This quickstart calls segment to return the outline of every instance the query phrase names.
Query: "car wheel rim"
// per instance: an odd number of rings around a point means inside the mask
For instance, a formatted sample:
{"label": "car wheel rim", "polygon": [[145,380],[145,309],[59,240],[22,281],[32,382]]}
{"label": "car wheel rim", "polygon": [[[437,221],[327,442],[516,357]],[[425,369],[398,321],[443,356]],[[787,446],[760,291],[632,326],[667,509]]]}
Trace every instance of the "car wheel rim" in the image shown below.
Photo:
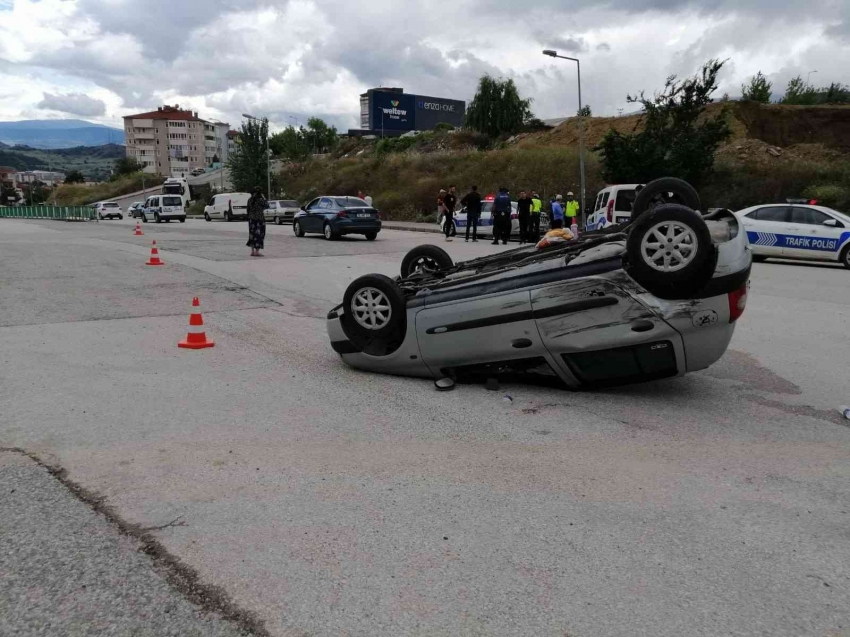
{"label": "car wheel rim", "polygon": [[300,224],[296,222],[293,226],[294,231],[295,235],[300,234]]}
{"label": "car wheel rim", "polygon": [[329,225],[326,225],[324,230],[324,234],[327,239],[331,238],[332,234],[332,233],[331,229]]}
{"label": "car wheel rim", "polygon": [[430,257],[422,256],[413,263],[409,274],[418,273],[434,273],[440,269],[436,261]]}
{"label": "car wheel rim", "polygon": [[665,221],[652,226],[643,238],[641,245],[641,254],[646,264],[654,270],[667,273],[679,271],[686,267],[695,259],[699,246],[699,242],[694,232],[688,225],[674,221]]}
{"label": "car wheel rim", "polygon": [[354,318],[359,325],[368,330],[380,330],[388,325],[392,316],[392,309],[387,295],[374,287],[360,289],[354,296],[351,303],[351,307]]}

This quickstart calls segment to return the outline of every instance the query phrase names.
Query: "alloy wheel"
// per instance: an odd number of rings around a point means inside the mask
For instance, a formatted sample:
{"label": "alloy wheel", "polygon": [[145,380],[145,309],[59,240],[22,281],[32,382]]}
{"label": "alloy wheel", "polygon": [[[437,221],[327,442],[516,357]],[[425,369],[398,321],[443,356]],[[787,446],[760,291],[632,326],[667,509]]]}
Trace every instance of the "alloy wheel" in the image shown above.
{"label": "alloy wheel", "polygon": [[369,287],[357,291],[351,303],[352,314],[359,325],[368,330],[380,330],[388,325],[392,316],[392,308],[388,297],[381,291],[375,288]]}
{"label": "alloy wheel", "polygon": [[699,242],[694,232],[688,225],[675,221],[664,221],[653,226],[645,235],[641,243],[641,254],[646,264],[654,270],[667,273],[682,270],[691,263],[697,254]]}

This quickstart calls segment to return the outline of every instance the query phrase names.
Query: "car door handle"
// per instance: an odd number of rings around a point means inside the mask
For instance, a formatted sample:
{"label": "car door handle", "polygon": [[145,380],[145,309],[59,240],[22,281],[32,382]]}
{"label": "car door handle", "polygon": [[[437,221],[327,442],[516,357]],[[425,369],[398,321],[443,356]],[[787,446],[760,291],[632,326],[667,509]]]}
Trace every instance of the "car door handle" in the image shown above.
{"label": "car door handle", "polygon": [[631,323],[631,330],[635,332],[646,332],[650,331],[654,329],[655,325],[652,321],[646,320],[636,320]]}
{"label": "car door handle", "polygon": [[520,338],[521,339],[516,339],[511,342],[511,347],[518,349],[523,349],[531,347],[533,343],[530,339]]}

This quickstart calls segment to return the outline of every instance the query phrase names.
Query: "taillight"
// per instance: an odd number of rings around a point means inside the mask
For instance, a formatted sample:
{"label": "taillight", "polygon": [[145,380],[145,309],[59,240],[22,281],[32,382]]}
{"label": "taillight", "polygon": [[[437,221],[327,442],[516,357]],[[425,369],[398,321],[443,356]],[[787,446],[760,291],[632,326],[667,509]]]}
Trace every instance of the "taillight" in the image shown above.
{"label": "taillight", "polygon": [[336,216],[340,217],[344,217],[347,218],[348,216],[348,212],[344,210],[343,211],[339,211]]}
{"label": "taillight", "polygon": [[748,292],[748,282],[740,288],[728,294],[729,310],[729,322],[733,323],[743,314],[746,307]]}
{"label": "taillight", "polygon": [[614,203],[614,199],[611,199],[608,204],[606,213],[607,219],[609,223],[613,223],[613,215]]}

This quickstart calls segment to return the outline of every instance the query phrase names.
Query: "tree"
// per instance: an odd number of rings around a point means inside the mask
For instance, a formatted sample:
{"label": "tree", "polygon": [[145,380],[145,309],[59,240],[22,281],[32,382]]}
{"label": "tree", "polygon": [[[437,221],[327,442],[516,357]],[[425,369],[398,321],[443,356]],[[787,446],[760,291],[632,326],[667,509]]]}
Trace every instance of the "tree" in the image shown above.
{"label": "tree", "polygon": [[336,127],[329,127],[321,118],[309,118],[307,130],[301,129],[308,152],[317,153],[324,153],[335,148],[339,139]]}
{"label": "tree", "polygon": [[577,116],[584,117],[591,117],[592,115],[592,111],[590,105],[584,105],[582,108],[577,111]]}
{"label": "tree", "polygon": [[642,131],[626,135],[610,129],[596,149],[601,152],[603,164],[603,178],[610,183],[645,183],[661,176],[679,177],[697,185],[712,171],[716,149],[731,133],[727,120],[725,107],[716,117],[701,119],[701,115],[712,100],[710,96],[717,89],[717,75],[725,62],[711,59],[702,67],[701,72],[693,77],[680,81],[673,75],[668,78],[663,91],[650,99],[642,92],[637,96],[626,96],[629,103],[640,103],[644,110]]}
{"label": "tree", "polygon": [[850,87],[837,83],[831,83],[829,87],[825,91],[822,102],[828,104],[845,104],[850,102]]}
{"label": "tree", "polygon": [[480,79],[477,91],[466,112],[466,126],[479,132],[495,137],[505,134],[516,134],[533,116],[530,109],[531,99],[522,99],[513,80],[494,79],[487,74]]}
{"label": "tree", "polygon": [[818,103],[818,91],[806,82],[805,83],[799,75],[788,82],[784,97],[781,99],[781,103],[793,105],[812,105]]}
{"label": "tree", "polygon": [[339,142],[339,137],[337,129],[329,126],[321,118],[310,118],[307,123],[307,128],[301,127],[297,129],[290,126],[270,137],[270,147],[275,155],[293,159],[302,159],[311,154],[328,152],[336,148]]}
{"label": "tree", "polygon": [[142,171],[144,167],[139,161],[131,157],[123,157],[115,161],[113,165],[113,177],[117,178],[121,176],[131,174]]}
{"label": "tree", "polygon": [[78,170],[73,170],[67,173],[65,178],[64,183],[69,184],[85,183],[85,176]]}
{"label": "tree", "polygon": [[20,195],[14,187],[6,183],[0,183],[0,206],[4,206],[16,203],[20,200]]}
{"label": "tree", "polygon": [[745,101],[751,101],[765,104],[770,103],[772,83],[768,81],[760,70],[756,75],[751,78],[748,85],[742,83],[742,99]]}
{"label": "tree", "polygon": [[267,179],[268,161],[266,153],[266,138],[268,130],[268,119],[259,120],[249,120],[243,123],[239,140],[234,151],[228,158],[228,167],[230,171],[231,181],[235,191],[244,192],[253,192],[254,188],[260,187],[265,193],[267,185]]}
{"label": "tree", "polygon": [[302,133],[304,129],[297,129],[292,126],[288,126],[283,130],[272,135],[268,144],[274,155],[294,160],[305,158],[309,150]]}

